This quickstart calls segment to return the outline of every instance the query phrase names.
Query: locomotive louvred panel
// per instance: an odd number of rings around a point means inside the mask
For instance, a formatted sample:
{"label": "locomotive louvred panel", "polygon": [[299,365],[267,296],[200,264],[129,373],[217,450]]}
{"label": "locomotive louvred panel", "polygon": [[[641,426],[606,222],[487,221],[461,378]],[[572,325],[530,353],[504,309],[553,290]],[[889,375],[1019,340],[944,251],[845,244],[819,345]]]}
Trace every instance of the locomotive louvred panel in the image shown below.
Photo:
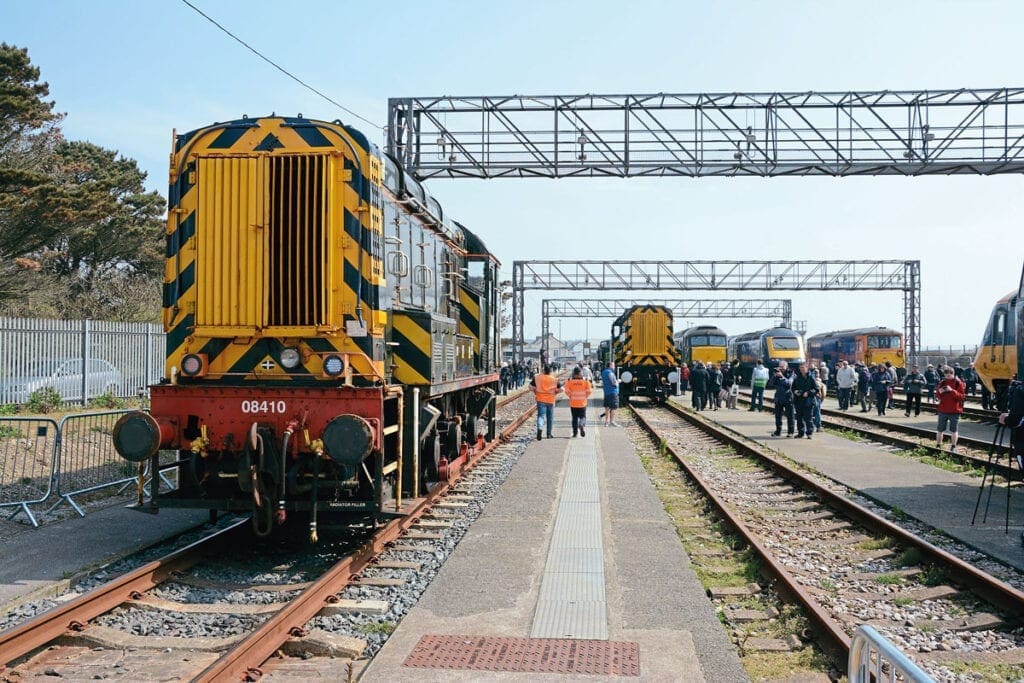
{"label": "locomotive louvred panel", "polygon": [[270,158],[270,196],[268,274],[268,326],[308,326],[325,325],[329,321],[326,274],[328,270],[326,216],[328,205],[328,158],[322,155],[312,156],[283,156]]}
{"label": "locomotive louvred panel", "polygon": [[256,157],[199,158],[197,178],[198,186],[196,245],[197,284],[196,321],[198,334],[227,335],[254,331],[264,325],[263,289],[265,278],[265,255],[263,226],[266,220],[265,165]]}

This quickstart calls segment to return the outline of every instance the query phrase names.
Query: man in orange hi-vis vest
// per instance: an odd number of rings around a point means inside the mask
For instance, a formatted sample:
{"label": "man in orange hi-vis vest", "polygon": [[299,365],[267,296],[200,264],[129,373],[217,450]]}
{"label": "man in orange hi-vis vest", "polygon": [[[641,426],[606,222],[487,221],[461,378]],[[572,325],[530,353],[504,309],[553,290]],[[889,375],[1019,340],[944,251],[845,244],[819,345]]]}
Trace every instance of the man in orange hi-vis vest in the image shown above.
{"label": "man in orange hi-vis vest", "polygon": [[530,384],[530,390],[535,394],[537,405],[537,440],[542,440],[542,432],[546,429],[547,438],[553,438],[553,410],[555,399],[562,389],[562,385],[553,374],[552,367],[548,364],[543,367],[543,374],[535,375]]}
{"label": "man in orange hi-vis vest", "polygon": [[589,397],[593,391],[591,383],[583,377],[582,368],[578,366],[573,371],[571,379],[565,383],[564,390],[568,397],[571,413],[573,437],[579,436],[585,436],[586,412]]}

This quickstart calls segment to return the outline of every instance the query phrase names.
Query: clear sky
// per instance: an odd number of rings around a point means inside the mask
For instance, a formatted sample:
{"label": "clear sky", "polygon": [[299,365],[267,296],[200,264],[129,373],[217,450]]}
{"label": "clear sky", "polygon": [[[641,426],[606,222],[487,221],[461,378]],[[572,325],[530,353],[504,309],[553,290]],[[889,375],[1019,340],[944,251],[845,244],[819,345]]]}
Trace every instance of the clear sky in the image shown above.
{"label": "clear sky", "polygon": [[[388,96],[909,89],[1022,86],[1024,2],[1001,2],[783,2],[534,1],[506,2],[402,0],[386,3],[329,1],[193,0],[198,7],[296,76],[380,126],[385,122]],[[507,279],[514,259],[919,259],[922,263],[923,344],[976,344],[994,301],[1017,285],[1024,257],[1022,176],[995,177],[721,178],[510,180],[432,180],[427,187],[450,214],[478,233],[503,262]],[[351,122],[383,145],[383,132],[345,113],[278,72],[178,0],[0,0],[0,40],[28,49],[55,99],[68,138],[89,140],[135,159],[149,175],[148,185],[165,195],[171,133],[242,115],[292,114]],[[808,332],[882,324],[902,330],[903,304],[901,293],[779,293],[794,300],[794,318],[807,321]],[[611,320],[564,320],[562,337],[602,337]],[[527,296],[527,338],[539,333],[541,294]],[[732,334],[765,327],[768,320],[713,320]],[[703,298],[708,293],[661,293],[658,298]],[[546,298],[578,298],[573,292],[556,292]],[[609,292],[605,298],[628,298],[629,292]]]}

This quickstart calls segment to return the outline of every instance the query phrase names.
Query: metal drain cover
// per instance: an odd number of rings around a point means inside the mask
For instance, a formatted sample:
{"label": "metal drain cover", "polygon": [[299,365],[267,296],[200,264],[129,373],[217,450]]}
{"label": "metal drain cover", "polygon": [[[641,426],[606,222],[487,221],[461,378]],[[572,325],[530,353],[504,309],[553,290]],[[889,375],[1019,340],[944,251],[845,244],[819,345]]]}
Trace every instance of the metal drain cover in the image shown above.
{"label": "metal drain cover", "polygon": [[426,635],[421,638],[404,663],[405,667],[460,669],[503,672],[582,674],[622,676],[640,676],[639,643],[598,640],[521,638],[448,635]]}

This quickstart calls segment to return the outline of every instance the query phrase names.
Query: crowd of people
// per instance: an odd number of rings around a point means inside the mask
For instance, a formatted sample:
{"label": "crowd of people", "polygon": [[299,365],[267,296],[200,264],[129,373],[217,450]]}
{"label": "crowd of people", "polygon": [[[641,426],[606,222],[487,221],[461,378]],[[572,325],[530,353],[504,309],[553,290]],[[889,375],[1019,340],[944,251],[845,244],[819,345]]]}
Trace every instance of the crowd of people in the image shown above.
{"label": "crowd of people", "polygon": [[[951,451],[956,453],[959,421],[965,397],[974,394],[980,381],[972,363],[968,367],[927,365],[923,372],[916,363],[902,377],[890,361],[870,366],[860,362],[839,361],[831,368],[825,363],[799,363],[792,367],[784,360],[771,372],[759,359],[750,376],[751,399],[748,411],[764,412],[764,392],[773,391],[774,436],[782,436],[785,421],[785,437],[810,438],[822,428],[821,413],[822,404],[830,390],[835,392],[839,410],[846,411],[859,406],[861,413],[875,411],[881,417],[894,408],[893,389],[901,385],[906,395],[904,417],[920,416],[922,400],[937,404],[936,445],[942,448],[945,434],[949,434]],[[605,426],[617,426],[613,419],[619,407],[619,381],[613,362],[606,366],[577,363],[564,383],[555,376],[557,368],[549,364],[538,370],[532,361],[514,363],[503,363],[499,376],[501,394],[505,394],[528,383],[537,401],[537,439],[553,438],[554,404],[562,392],[568,397],[573,437],[586,436],[587,404],[597,382],[603,395],[601,418]],[[682,395],[689,391],[691,405],[696,411],[728,409],[736,410],[741,379],[738,360],[718,363],[697,361],[680,369],[680,388]],[[987,391],[981,387],[983,401]]]}

